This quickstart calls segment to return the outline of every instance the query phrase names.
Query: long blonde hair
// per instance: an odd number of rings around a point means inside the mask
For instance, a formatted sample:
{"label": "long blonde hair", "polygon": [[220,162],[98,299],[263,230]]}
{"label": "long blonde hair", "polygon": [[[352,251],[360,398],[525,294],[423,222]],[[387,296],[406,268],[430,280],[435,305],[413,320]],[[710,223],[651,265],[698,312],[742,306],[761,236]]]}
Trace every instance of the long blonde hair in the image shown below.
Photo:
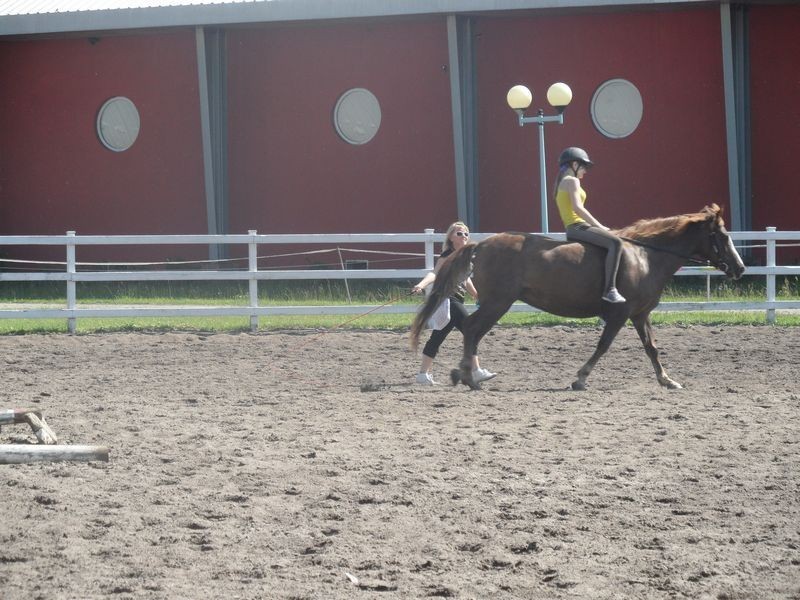
{"label": "long blonde hair", "polygon": [[450,238],[451,234],[456,228],[460,228],[464,229],[469,234],[469,229],[467,225],[460,221],[458,221],[451,224],[448,228],[446,232],[446,237],[442,245],[442,253],[452,249],[452,242]]}

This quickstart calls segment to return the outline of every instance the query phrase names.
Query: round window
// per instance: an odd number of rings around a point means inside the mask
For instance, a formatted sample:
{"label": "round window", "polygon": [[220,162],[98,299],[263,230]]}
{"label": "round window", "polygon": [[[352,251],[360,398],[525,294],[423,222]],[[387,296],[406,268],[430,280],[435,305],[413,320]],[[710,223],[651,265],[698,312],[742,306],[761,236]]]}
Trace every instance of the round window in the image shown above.
{"label": "round window", "polygon": [[140,128],[140,121],[139,114],[133,102],[125,97],[114,97],[105,102],[98,113],[97,122],[97,132],[100,140],[106,148],[116,152],[121,152],[130,148],[137,139]]}
{"label": "round window", "polygon": [[634,84],[624,79],[612,79],[601,84],[594,93],[591,103],[591,114],[595,127],[605,136],[611,138],[625,138],[634,132],[640,123],[643,112],[643,106],[641,94]]}
{"label": "round window", "polygon": [[336,103],[334,110],[334,126],[339,136],[348,143],[355,145],[366,144],[376,135],[381,123],[381,112],[380,105],[376,97],[369,90],[361,88],[353,88],[342,94]]}

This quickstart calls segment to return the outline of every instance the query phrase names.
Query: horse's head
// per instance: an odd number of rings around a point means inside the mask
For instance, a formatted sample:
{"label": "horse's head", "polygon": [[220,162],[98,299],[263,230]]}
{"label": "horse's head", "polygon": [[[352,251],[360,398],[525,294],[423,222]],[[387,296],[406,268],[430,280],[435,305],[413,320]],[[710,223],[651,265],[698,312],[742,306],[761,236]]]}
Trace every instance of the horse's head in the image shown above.
{"label": "horse's head", "polygon": [[704,207],[702,213],[705,217],[703,222],[708,234],[702,242],[699,252],[707,258],[713,266],[723,272],[728,278],[739,279],[745,270],[745,266],[732,241],[722,218],[722,210],[717,204]]}

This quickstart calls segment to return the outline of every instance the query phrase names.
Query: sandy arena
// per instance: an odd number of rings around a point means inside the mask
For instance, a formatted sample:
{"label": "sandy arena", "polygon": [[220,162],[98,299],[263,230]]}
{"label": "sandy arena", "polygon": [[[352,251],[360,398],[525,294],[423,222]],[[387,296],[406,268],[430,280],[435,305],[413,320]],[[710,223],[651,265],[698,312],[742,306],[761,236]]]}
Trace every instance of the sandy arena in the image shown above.
{"label": "sandy arena", "polygon": [[[186,598],[353,599],[473,598],[580,599],[629,598],[800,599],[800,328],[696,326],[655,328],[666,369],[686,389],[671,391],[660,388],[633,328],[625,328],[589,379],[585,393],[568,390],[574,374],[596,346],[598,328],[497,328],[481,344],[483,364],[501,374],[478,393],[445,385],[428,388],[411,385],[418,363],[405,334],[388,332],[276,333],[230,335],[168,334],[38,335],[0,338],[4,363],[0,407],[40,409],[62,443],[108,445],[110,462],[0,465],[0,595],[3,599]],[[433,374],[443,381],[460,356],[460,336],[456,331],[446,342]],[[0,444],[35,442],[27,424],[2,427]]]}

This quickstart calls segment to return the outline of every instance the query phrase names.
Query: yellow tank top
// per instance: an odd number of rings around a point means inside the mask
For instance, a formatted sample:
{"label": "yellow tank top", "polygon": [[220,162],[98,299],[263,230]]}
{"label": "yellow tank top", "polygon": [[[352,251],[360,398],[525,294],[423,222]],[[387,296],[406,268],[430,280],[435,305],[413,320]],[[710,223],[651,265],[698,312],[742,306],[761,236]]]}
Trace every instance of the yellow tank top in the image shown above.
{"label": "yellow tank top", "polygon": [[[560,216],[564,224],[565,228],[576,223],[585,223],[585,220],[575,213],[573,209],[569,193],[559,188],[556,195],[556,202]],[[580,192],[581,207],[586,203],[586,191],[581,187]]]}

